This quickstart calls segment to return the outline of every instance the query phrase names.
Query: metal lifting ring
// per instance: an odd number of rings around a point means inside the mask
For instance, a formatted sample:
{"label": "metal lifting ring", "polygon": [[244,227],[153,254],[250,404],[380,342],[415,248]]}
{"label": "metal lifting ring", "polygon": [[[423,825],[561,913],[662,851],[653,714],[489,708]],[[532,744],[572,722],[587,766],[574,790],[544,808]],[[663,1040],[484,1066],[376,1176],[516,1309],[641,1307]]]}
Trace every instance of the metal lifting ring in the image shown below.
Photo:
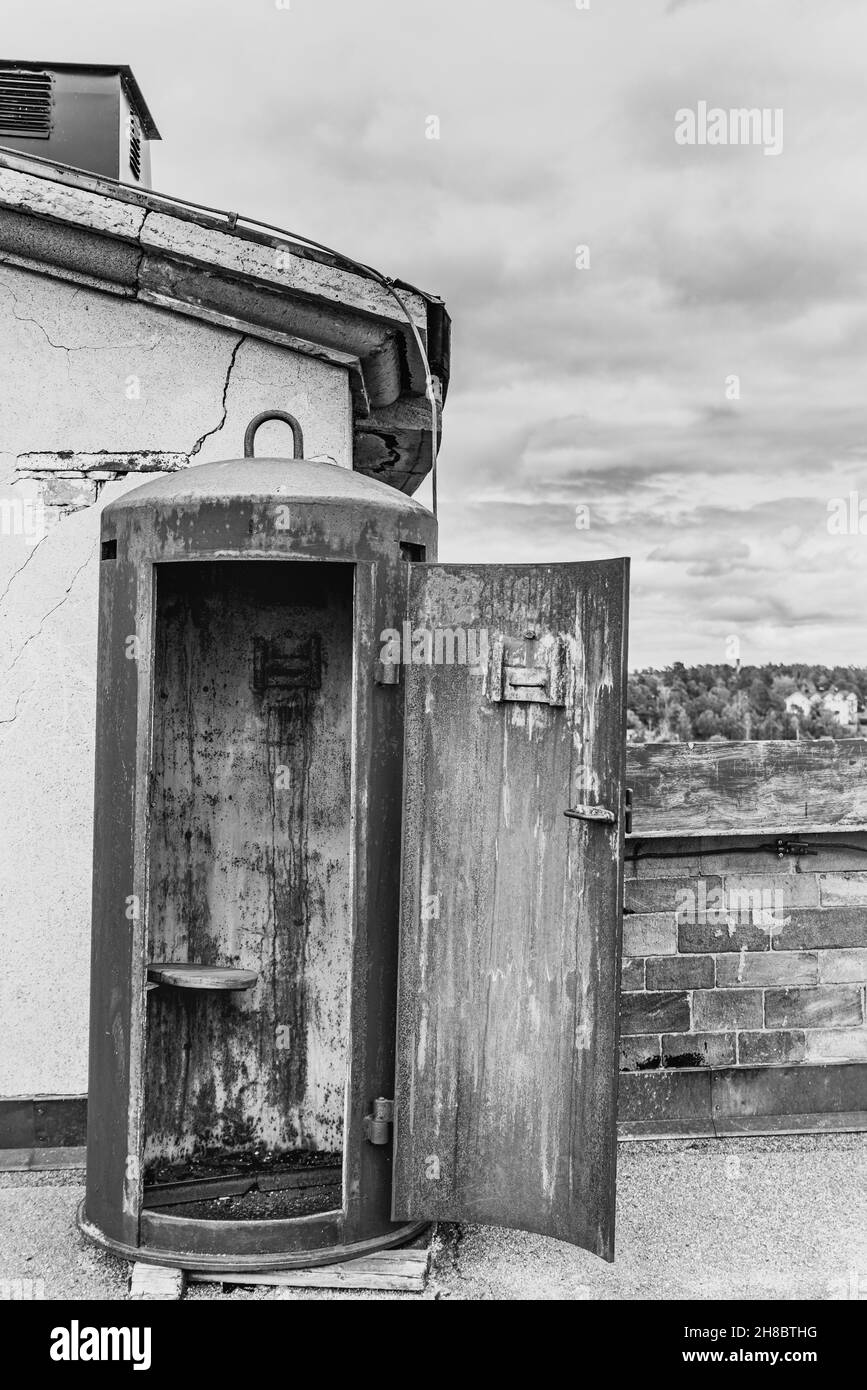
{"label": "metal lifting ring", "polygon": [[303,459],[303,436],[302,429],[297,419],[287,412],[280,410],[266,410],[256,415],[250,422],[247,427],[244,438],[244,458],[254,458],[254,443],[255,435],[259,427],[267,421],[278,420],[290,425],[293,437],[294,457],[298,459]]}

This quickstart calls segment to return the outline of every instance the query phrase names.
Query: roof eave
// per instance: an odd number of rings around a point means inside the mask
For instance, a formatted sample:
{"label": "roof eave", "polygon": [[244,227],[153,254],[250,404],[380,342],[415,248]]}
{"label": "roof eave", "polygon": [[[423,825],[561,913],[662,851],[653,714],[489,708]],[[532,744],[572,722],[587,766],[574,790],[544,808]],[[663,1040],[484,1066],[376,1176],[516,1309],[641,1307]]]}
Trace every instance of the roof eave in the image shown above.
{"label": "roof eave", "polygon": [[[425,396],[427,375],[412,331],[385,285],[283,238],[238,225],[233,215],[179,205],[164,196],[0,150],[0,259],[249,333],[348,368],[352,390],[356,433],[356,467],[411,494],[432,466],[431,417]],[[449,319],[441,300],[404,285],[399,294],[428,353],[435,392],[443,400],[448,376]],[[115,245],[114,254],[106,255],[106,240]]]}

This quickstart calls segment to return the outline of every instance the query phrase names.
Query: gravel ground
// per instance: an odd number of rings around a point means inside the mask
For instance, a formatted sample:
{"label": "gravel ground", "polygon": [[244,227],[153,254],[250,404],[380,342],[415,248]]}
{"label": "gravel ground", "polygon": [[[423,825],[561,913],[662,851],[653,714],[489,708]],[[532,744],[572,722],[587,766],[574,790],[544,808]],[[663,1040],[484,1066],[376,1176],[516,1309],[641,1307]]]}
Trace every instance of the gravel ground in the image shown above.
{"label": "gravel ground", "polygon": [[[616,1262],[612,1266],[561,1242],[497,1228],[441,1226],[435,1237],[433,1273],[425,1297],[479,1300],[586,1300],[711,1298],[754,1299],[823,1299],[848,1297],[858,1281],[867,1293],[867,1136],[861,1135],[622,1143],[619,1156]],[[0,1174],[0,1280],[42,1280],[45,1298],[125,1298],[129,1265],[87,1244],[74,1227],[74,1211],[83,1193],[80,1170]],[[187,1298],[278,1299],[384,1297],[278,1289],[221,1290],[216,1284],[190,1287]]]}

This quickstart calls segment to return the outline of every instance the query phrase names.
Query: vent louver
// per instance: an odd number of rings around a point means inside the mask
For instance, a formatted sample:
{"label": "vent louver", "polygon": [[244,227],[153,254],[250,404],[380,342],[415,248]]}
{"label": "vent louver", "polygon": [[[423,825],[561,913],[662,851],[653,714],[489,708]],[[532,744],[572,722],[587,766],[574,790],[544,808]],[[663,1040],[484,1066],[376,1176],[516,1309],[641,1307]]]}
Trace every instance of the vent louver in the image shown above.
{"label": "vent louver", "polygon": [[52,83],[50,73],[24,70],[0,71],[0,136],[23,136],[36,139],[48,139],[51,133]]}
{"label": "vent louver", "polygon": [[129,159],[131,171],[135,180],[140,182],[141,170],[141,134],[138,122],[135,115],[131,113],[129,117],[129,133],[130,137],[129,154]]}

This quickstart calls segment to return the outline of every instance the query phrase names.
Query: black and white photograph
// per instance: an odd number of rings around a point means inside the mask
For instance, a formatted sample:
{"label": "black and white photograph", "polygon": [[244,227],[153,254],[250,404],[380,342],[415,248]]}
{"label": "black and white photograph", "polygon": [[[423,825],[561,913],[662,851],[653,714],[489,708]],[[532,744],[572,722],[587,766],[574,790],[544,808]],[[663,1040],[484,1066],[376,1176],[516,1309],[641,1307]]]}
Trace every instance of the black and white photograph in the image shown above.
{"label": "black and white photograph", "polygon": [[[339,1304],[377,1319],[380,1305],[559,1303],[611,1370],[859,1364],[867,1263],[867,6],[860,0],[144,0],[4,0],[0,73],[0,1303],[29,1371],[255,1374],[272,1341],[312,1368],[324,1341],[295,1304],[324,1304],[349,1353]],[[354,1324],[356,1373],[373,1374],[401,1322]]]}

